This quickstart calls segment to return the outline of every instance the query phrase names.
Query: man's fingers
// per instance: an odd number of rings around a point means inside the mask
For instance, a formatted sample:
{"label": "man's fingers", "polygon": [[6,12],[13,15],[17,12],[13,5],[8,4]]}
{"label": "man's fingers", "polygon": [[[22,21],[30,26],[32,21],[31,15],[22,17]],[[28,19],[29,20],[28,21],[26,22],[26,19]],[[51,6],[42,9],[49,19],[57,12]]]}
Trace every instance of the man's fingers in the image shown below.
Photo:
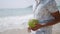
{"label": "man's fingers", "polygon": [[30,28],[34,31],[35,31],[41,28],[43,26],[39,24],[35,24],[37,25],[33,28]]}

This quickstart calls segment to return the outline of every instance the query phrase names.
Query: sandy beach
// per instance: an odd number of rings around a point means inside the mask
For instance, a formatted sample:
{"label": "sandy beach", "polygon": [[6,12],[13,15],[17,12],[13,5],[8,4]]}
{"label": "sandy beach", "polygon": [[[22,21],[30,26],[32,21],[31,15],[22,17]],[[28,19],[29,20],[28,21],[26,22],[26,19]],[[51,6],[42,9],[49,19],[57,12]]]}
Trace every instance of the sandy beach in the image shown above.
{"label": "sandy beach", "polygon": [[[12,17],[8,17],[0,18],[0,34],[30,34],[27,30],[28,24],[29,23],[27,23],[29,19],[33,18],[33,15],[25,15],[27,16],[23,16],[19,17],[21,16],[18,16],[14,17],[16,16]],[[60,23],[59,23],[55,25],[54,25],[52,29],[52,34],[60,34]]]}

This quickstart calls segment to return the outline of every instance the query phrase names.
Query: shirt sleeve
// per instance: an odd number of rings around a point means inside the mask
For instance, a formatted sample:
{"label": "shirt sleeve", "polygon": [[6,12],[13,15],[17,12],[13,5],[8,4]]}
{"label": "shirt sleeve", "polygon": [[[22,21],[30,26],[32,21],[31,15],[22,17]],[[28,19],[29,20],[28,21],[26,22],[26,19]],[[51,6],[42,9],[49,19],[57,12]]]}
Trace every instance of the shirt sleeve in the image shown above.
{"label": "shirt sleeve", "polygon": [[48,9],[50,12],[51,13],[58,11],[58,8],[56,4],[55,0],[53,0],[49,2],[47,8],[48,6]]}

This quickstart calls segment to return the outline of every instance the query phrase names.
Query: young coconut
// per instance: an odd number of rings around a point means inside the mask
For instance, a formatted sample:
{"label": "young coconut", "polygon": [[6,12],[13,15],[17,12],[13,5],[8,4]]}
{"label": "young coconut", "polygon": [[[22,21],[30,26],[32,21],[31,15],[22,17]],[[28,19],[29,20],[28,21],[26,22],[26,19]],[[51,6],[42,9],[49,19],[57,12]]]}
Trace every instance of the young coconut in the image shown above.
{"label": "young coconut", "polygon": [[33,28],[37,25],[35,24],[38,24],[38,20],[36,19],[32,19],[28,21],[28,23],[29,27]]}

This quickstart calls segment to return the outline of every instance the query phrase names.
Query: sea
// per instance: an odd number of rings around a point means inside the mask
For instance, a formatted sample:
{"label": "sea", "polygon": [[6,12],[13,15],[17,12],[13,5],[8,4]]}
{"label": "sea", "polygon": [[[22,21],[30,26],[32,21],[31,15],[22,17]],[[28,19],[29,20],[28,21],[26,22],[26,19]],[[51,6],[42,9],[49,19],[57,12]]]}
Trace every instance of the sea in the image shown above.
{"label": "sea", "polygon": [[[32,6],[25,8],[20,8],[10,9],[8,8],[4,9],[0,9],[0,17],[4,17],[13,16],[21,16],[31,14],[33,13],[32,8]],[[60,6],[57,7],[60,9]]]}
{"label": "sea", "polygon": [[[1,9],[0,7],[0,17],[4,17],[13,16],[21,16],[31,14],[33,13],[32,8],[32,6],[28,6],[30,7],[22,8],[13,8],[15,9],[11,8],[5,8]],[[57,4],[57,5],[60,11],[60,0],[56,0]]]}
{"label": "sea", "polygon": [[33,13],[32,8],[32,6],[25,8],[17,8],[11,9],[13,8],[9,9],[9,8],[4,9],[0,9],[0,17],[4,17],[13,16],[20,16],[24,15],[31,14]]}

